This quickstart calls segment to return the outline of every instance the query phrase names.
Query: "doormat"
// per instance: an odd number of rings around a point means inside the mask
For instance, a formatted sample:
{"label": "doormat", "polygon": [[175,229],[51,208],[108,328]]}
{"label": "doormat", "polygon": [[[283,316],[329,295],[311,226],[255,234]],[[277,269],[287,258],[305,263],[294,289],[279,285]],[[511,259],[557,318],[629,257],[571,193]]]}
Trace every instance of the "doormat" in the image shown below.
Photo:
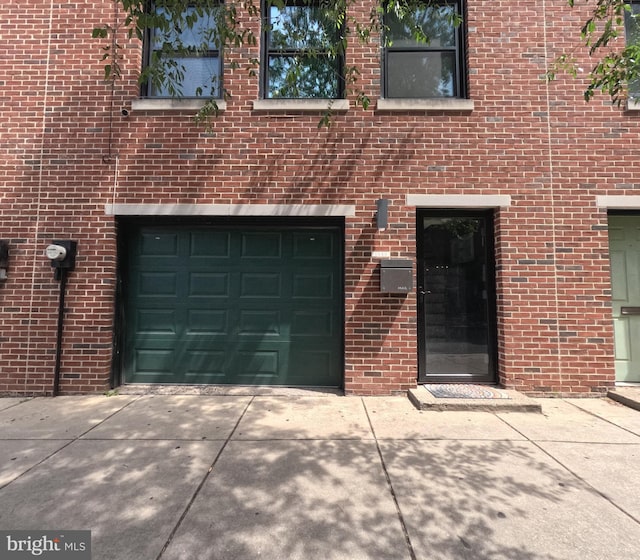
{"label": "doormat", "polygon": [[508,399],[510,398],[506,392],[490,387],[478,385],[462,384],[427,384],[423,386],[435,397],[440,398],[475,399]]}

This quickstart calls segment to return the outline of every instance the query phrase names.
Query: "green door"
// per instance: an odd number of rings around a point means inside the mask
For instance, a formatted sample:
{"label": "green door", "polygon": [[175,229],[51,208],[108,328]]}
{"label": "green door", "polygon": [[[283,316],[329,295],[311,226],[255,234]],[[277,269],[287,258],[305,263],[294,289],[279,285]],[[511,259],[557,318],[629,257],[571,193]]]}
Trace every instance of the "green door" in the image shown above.
{"label": "green door", "polygon": [[338,386],[342,384],[342,334],[343,330],[342,269],[342,238],[340,228],[266,228],[234,229],[163,227],[136,227],[129,235],[125,297],[123,378],[128,383],[249,384],[309,386]]}
{"label": "green door", "polygon": [[616,382],[640,383],[640,216],[609,216],[609,234],[614,331]]}

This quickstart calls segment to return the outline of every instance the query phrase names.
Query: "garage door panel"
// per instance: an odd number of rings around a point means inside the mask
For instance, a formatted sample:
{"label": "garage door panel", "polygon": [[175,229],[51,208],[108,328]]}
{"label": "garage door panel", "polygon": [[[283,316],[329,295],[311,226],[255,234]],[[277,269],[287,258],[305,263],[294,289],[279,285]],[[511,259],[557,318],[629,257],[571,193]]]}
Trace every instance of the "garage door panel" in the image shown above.
{"label": "garage door panel", "polygon": [[174,297],[177,295],[178,275],[173,272],[142,272],[139,274],[138,291],[139,296],[147,296],[158,297],[163,296]]}
{"label": "garage door panel", "polygon": [[217,351],[208,350],[192,351],[188,352],[186,363],[185,376],[192,379],[196,376],[205,377],[216,376],[223,381],[225,374],[225,350],[222,348]]}
{"label": "garage door panel", "polygon": [[279,298],[281,294],[281,273],[277,272],[269,273],[253,273],[247,272],[240,275],[240,296],[243,298]]}
{"label": "garage door panel", "polygon": [[137,323],[137,334],[145,333],[146,334],[156,333],[165,334],[176,334],[176,321],[175,312],[171,309],[142,309],[138,311]]}
{"label": "garage door panel", "polygon": [[260,259],[269,259],[280,258],[282,255],[282,234],[278,233],[245,233],[241,235],[241,258]]}
{"label": "garage door panel", "polygon": [[207,231],[203,232],[194,232],[189,235],[189,256],[193,258],[204,257],[210,257],[226,259],[230,257],[231,251],[230,247],[231,237],[229,233],[223,232],[218,232]]}
{"label": "garage door panel", "polygon": [[293,280],[293,298],[330,299],[334,298],[334,276],[328,273],[312,274],[295,274]]}
{"label": "garage door panel", "polygon": [[[334,314],[331,310],[323,309],[318,310],[295,310],[292,315],[291,332],[291,336],[322,337],[332,337],[335,333],[334,325],[335,319]],[[323,343],[320,339],[317,343]]]}
{"label": "garage door panel", "polygon": [[280,336],[282,329],[281,313],[277,310],[240,310],[239,314],[238,329],[238,335]]}
{"label": "garage door panel", "polygon": [[335,256],[334,236],[330,233],[320,232],[315,232],[311,233],[297,233],[293,235],[293,258],[304,260],[331,259]]}
{"label": "garage door panel", "polygon": [[174,257],[178,255],[179,241],[179,237],[177,233],[168,233],[153,232],[149,233],[144,233],[140,236],[139,253],[142,256],[167,257]]}
{"label": "garage door panel", "polygon": [[216,272],[193,272],[189,274],[189,284],[188,297],[222,297],[227,298],[230,294],[229,288],[231,283],[228,273]]}
{"label": "garage door panel", "polygon": [[138,241],[129,255],[123,368],[125,382],[160,383],[193,383],[339,386],[342,380],[342,256],[339,230],[335,227],[324,230],[228,230],[181,228],[173,225],[174,232],[142,227],[137,228]]}
{"label": "garage door panel", "polygon": [[138,349],[136,353],[136,370],[143,374],[148,373],[160,373],[171,374],[173,371],[175,352],[172,350],[157,348],[148,348],[144,349]]}
{"label": "garage door panel", "polygon": [[185,329],[187,334],[196,334],[200,335],[207,334],[224,334],[228,333],[228,314],[227,310],[206,309],[191,309],[187,311],[187,324]]}
{"label": "garage door panel", "polygon": [[332,385],[337,386],[340,382],[340,375],[331,351],[319,349],[314,351],[292,351],[289,359],[290,373],[288,377],[292,385]]}
{"label": "garage door panel", "polygon": [[245,349],[238,349],[235,354],[231,359],[233,368],[240,372],[238,376],[240,378],[251,376],[255,376],[277,378],[281,365],[280,352],[276,350],[262,351],[250,347]]}

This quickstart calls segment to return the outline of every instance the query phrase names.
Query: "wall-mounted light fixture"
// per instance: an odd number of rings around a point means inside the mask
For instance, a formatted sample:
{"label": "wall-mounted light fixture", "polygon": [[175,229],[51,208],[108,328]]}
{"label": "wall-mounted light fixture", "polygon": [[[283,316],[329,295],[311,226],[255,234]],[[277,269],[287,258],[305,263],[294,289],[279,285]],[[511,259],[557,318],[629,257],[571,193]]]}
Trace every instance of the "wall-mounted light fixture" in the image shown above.
{"label": "wall-mounted light fixture", "polygon": [[8,242],[4,240],[0,240],[0,281],[3,281],[7,279],[7,272],[9,260],[9,246]]}
{"label": "wall-mounted light fixture", "polygon": [[389,199],[378,199],[376,203],[377,207],[376,222],[378,231],[383,231],[387,228],[388,224],[388,207]]}

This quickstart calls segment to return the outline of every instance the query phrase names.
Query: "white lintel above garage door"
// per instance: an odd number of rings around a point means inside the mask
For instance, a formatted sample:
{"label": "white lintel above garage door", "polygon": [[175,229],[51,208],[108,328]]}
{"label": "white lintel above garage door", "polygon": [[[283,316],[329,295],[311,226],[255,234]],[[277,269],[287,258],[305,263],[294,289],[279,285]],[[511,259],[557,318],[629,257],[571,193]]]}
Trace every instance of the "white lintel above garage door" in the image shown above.
{"label": "white lintel above garage door", "polygon": [[300,216],[326,217],[355,216],[355,205],[296,204],[105,204],[105,215],[128,216],[289,216],[293,217]]}
{"label": "white lintel above garage door", "polygon": [[640,209],[640,195],[605,195],[596,197],[596,203],[597,207],[603,208],[623,210],[635,210]]}
{"label": "white lintel above garage door", "polygon": [[428,208],[463,208],[486,209],[504,207],[510,206],[512,198],[508,195],[436,195],[414,194],[406,194],[406,205],[409,206]]}

